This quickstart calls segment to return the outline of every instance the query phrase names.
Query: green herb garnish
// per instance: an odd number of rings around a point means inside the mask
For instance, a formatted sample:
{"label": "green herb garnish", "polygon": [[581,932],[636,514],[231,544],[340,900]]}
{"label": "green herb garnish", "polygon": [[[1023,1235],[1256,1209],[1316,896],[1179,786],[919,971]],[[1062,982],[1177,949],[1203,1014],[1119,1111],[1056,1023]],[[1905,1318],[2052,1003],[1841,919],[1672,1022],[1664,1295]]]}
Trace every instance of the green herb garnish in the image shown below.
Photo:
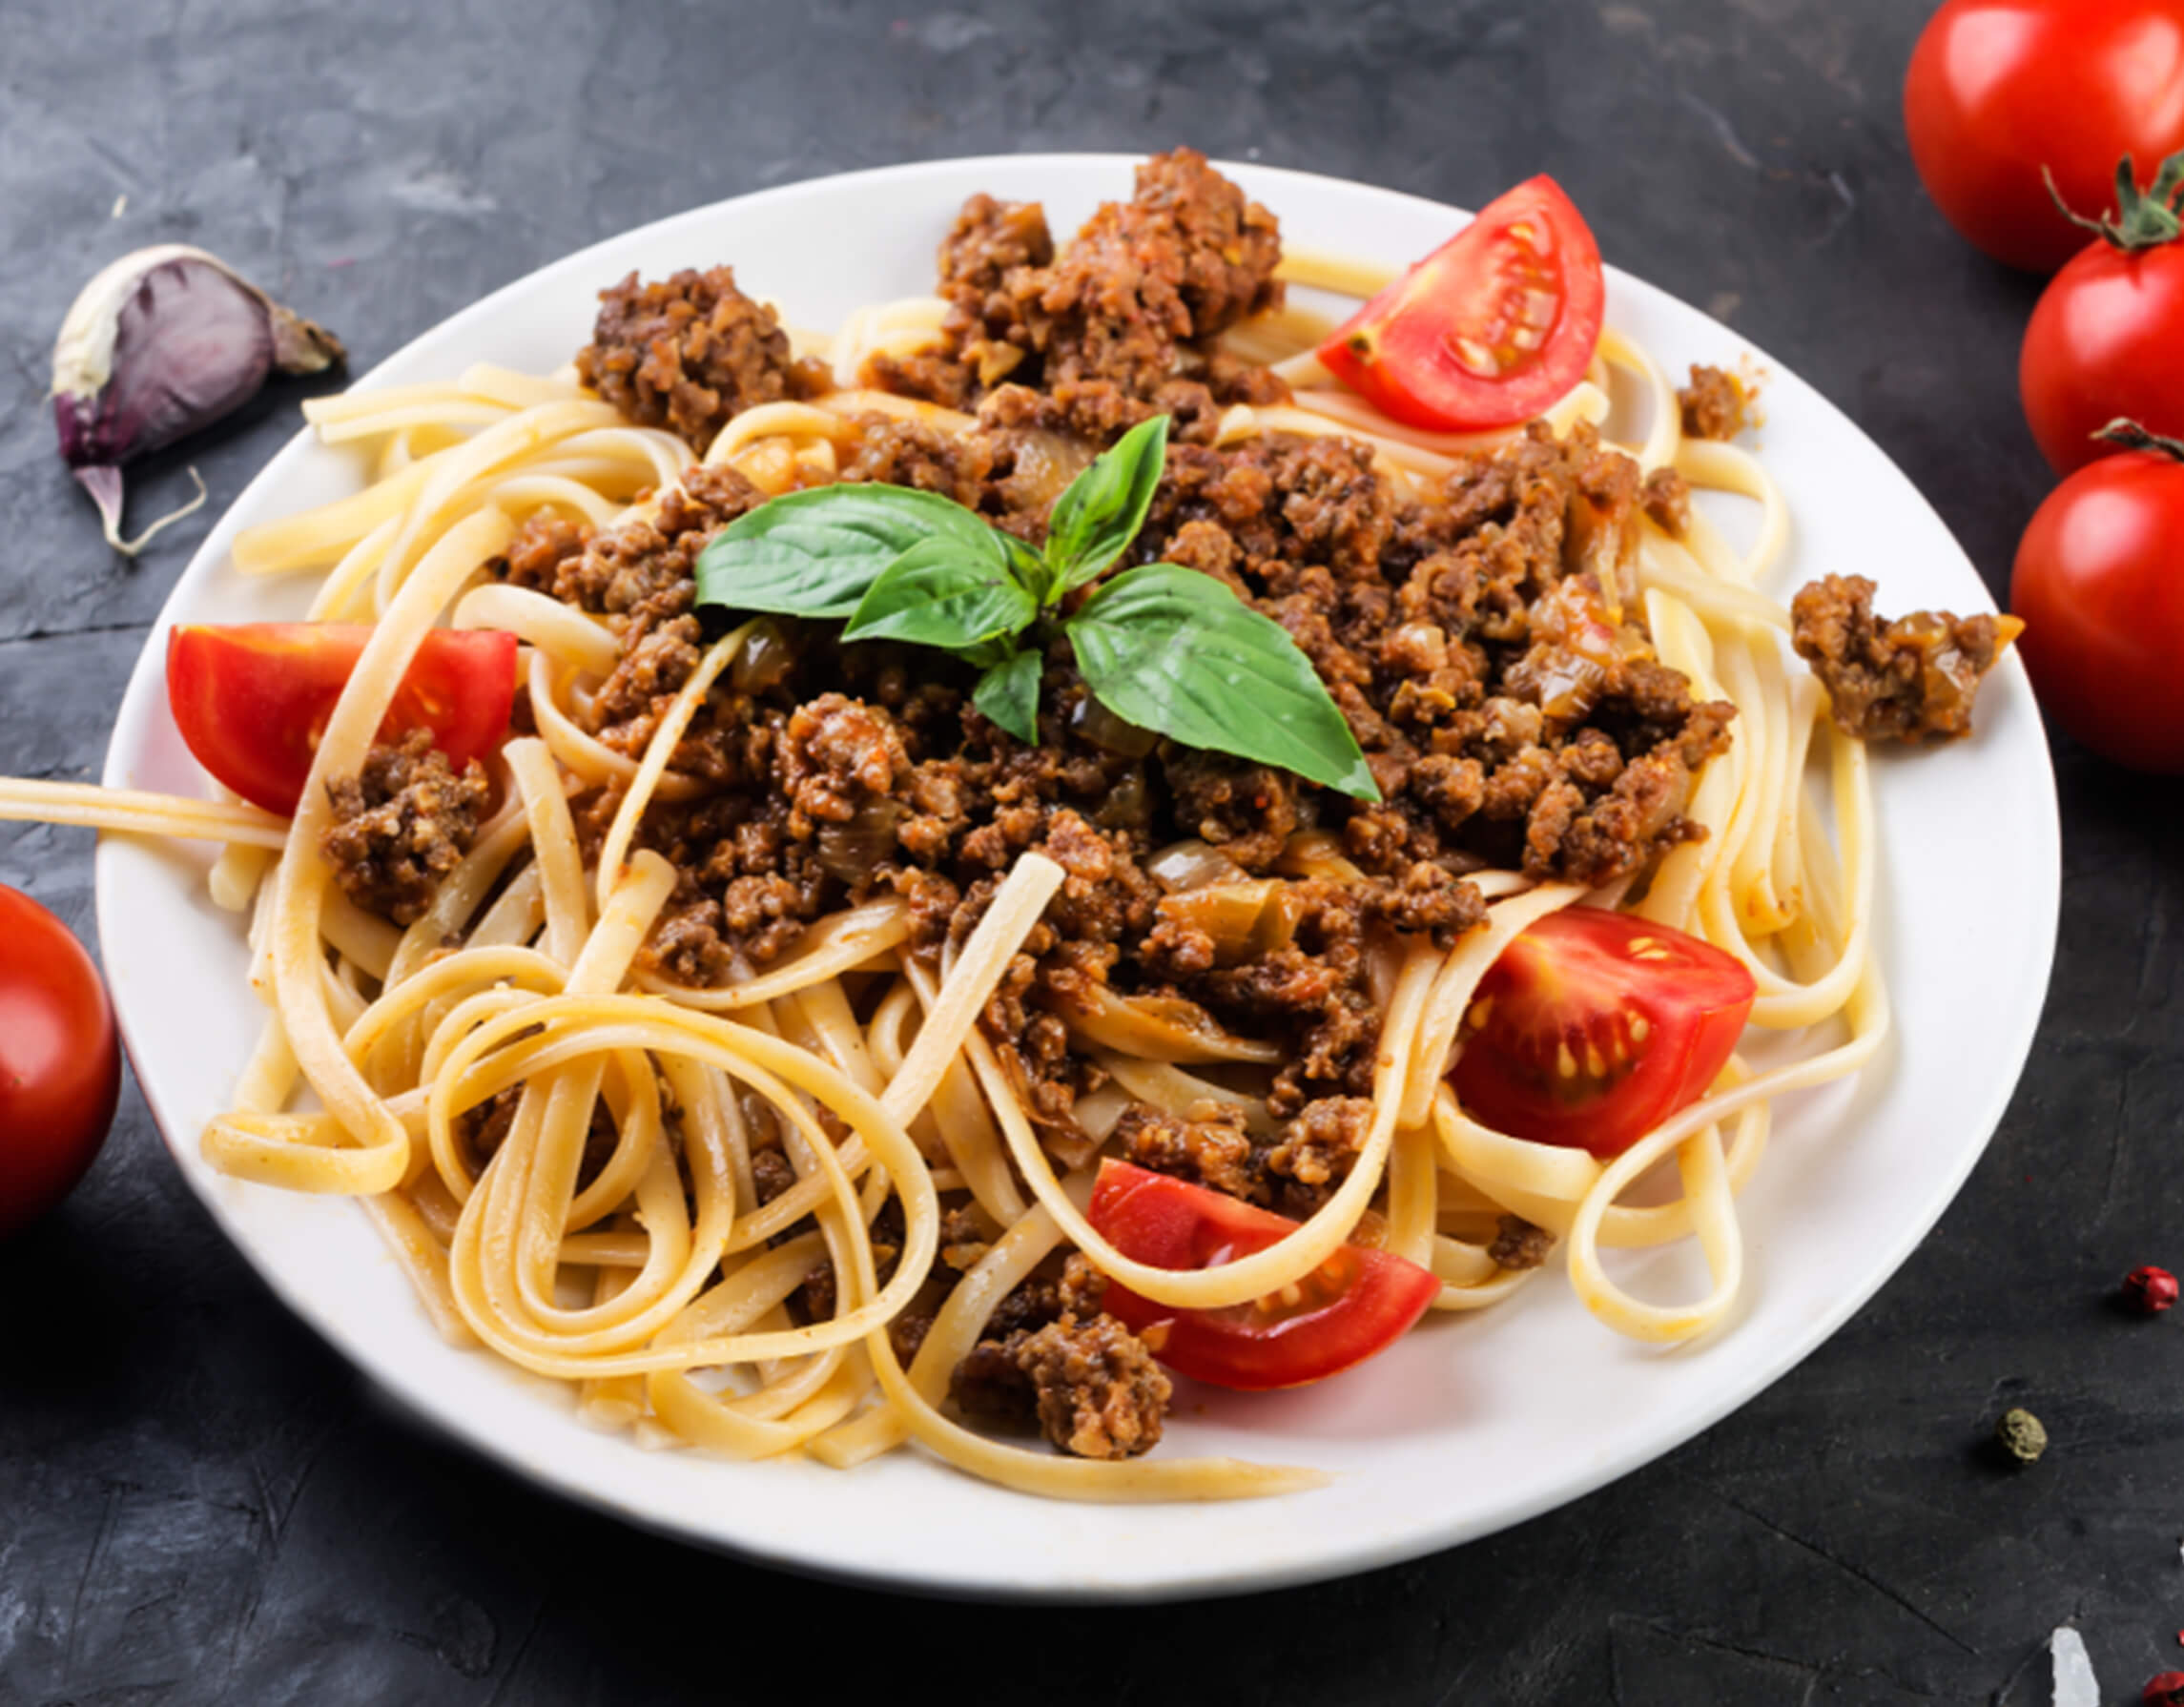
{"label": "green herb garnish", "polygon": [[1352,732],[1311,664],[1279,624],[1247,606],[1220,580],[1169,563],[1149,564],[1112,575],[1065,621],[1056,611],[1065,595],[1097,580],[1118,561],[1142,528],[1164,467],[1168,421],[1164,415],[1142,423],[1086,467],[1054,504],[1044,551],[1036,550],[960,505],[934,494],[879,483],[841,483],[772,500],[736,521],[706,545],[695,565],[700,607],[846,620],[845,641],[889,639],[945,649],[982,668],[972,701],[983,715],[1020,739],[1035,745],[1042,657],[1049,639],[1064,634],[1091,693],[1115,716],[1187,745],[1277,767],[1362,799],[1381,797]]}

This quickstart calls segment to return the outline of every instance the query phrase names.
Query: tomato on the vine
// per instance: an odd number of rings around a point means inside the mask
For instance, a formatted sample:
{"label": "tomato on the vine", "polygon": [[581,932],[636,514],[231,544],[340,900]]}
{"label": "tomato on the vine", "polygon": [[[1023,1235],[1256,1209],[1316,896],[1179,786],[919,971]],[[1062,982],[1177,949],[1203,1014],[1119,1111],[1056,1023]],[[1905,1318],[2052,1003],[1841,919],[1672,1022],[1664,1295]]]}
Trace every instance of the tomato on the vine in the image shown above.
{"label": "tomato on the vine", "polygon": [[57,917],[29,896],[0,885],[0,1238],[48,1211],[71,1191],[93,1161],[111,1125],[118,1096],[120,1057],[112,1009],[93,959]]}
{"label": "tomato on the vine", "polygon": [[1551,177],[1539,175],[1511,190],[1481,210],[1472,223],[1392,282],[1328,339],[1318,352],[1322,365],[1393,419],[1434,431],[1485,429],[1520,423],[1541,413],[1579,381],[1594,357],[1603,321],[1605,290],[1597,243],[1578,211]]}
{"label": "tomato on the vine", "polygon": [[[372,631],[362,625],[299,623],[176,627],[170,635],[166,668],[170,706],[185,743],[209,772],[246,800],[283,816],[295,812],[320,737]],[[517,639],[500,631],[433,629],[416,650],[381,726],[386,736],[423,726],[456,769],[489,755],[507,729],[515,689]]]}
{"label": "tomato on the vine", "polygon": [[1911,56],[1905,90],[1905,115],[1914,164],[1933,199],[1959,233],[1995,258],[2033,271],[2054,271],[2085,246],[2087,238],[2056,207],[2042,175],[2045,168],[2071,207],[2090,211],[2106,205],[2117,156],[2130,154],[2147,167],[2184,147],[2184,10],[2172,0],[1948,0],[1928,22]]}
{"label": "tomato on the vine", "polygon": [[2166,160],[2152,188],[2144,193],[2119,175],[2117,213],[2099,223],[2099,236],[2063,268],[2044,291],[2027,330],[2020,360],[2021,394],[2029,423],[2048,461],[2063,475],[2118,448],[2094,436],[2112,421],[2126,417],[2156,434],[2184,435],[2184,154]]}
{"label": "tomato on the vine", "polygon": [[[1384,1349],[1414,1323],[1439,1292],[1440,1283],[1432,1272],[1392,1253],[1345,1244],[1305,1278],[1276,1295],[1221,1310],[1181,1310],[1148,1300],[1115,1282],[1107,1285],[1102,1307],[1148,1339],[1161,1362],[1188,1377],[1246,1391],[1299,1386],[1340,1372]],[[1261,1251],[1296,1230],[1298,1224],[1213,1190],[1110,1159],[1102,1162],[1087,1213],[1094,1227],[1124,1255],[1152,1266],[1182,1271],[1214,1266]]]}
{"label": "tomato on the vine", "polygon": [[1461,1105],[1480,1122],[1514,1136],[1612,1156],[1706,1092],[1735,1047],[1757,993],[1752,974],[1734,956],[1682,933],[1635,916],[1588,907],[1572,907],[1548,915],[1517,936],[1479,981],[1451,1079]]}
{"label": "tomato on the vine", "polygon": [[2133,769],[2168,773],[2184,773],[2184,443],[2127,433],[2125,442],[2140,446],[2104,457],[2071,475],[2040,506],[2022,539],[2011,578],[2010,607],[2027,623],[2020,644],[2042,710],[2092,750]]}

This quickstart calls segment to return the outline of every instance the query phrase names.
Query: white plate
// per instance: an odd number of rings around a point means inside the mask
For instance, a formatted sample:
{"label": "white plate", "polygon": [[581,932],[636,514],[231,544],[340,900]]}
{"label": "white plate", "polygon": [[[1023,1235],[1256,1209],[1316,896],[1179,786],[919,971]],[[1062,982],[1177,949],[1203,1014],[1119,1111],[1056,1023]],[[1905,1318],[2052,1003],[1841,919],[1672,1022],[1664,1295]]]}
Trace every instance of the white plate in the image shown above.
{"label": "white plate", "polygon": [[[359,1208],[224,1179],[200,1160],[196,1135],[228,1098],[258,1026],[237,921],[205,899],[203,853],[109,837],[98,850],[97,900],[107,970],[136,1074],[181,1170],[225,1231],[280,1296],[347,1356],[432,1420],[526,1476],[639,1524],[786,1565],[945,1592],[1118,1599],[1229,1592],[1330,1576],[1408,1558],[1497,1530],[1596,1489],[1684,1441],[1759,1392],[1819,1345],[1888,1278],[1949,1203],[1999,1120],[2027,1054],[2048,979],[2059,900],[2058,833],[2049,759],[2030,692],[2014,656],[1994,673],[1969,742],[1877,765],[1883,842],[1881,953],[1897,1009],[1897,1040],[1863,1080],[1789,1101],[1741,1210],[1748,1243],[1746,1295],[1738,1318],[1707,1345],[1669,1352],[1625,1341],[1594,1322],[1553,1272],[1494,1310],[1432,1321],[1381,1359],[1324,1388],[1255,1398],[1185,1388],[1163,1453],[1216,1452],[1335,1471],[1326,1490],[1260,1502],[1150,1508],[1048,1504],[978,1483],[910,1450],[847,1474],[801,1462],[747,1465],[640,1448],[584,1428],[557,1388],[439,1343]],[[773,190],[652,224],[546,268],[460,313],[385,361],[361,387],[450,378],[478,359],[543,372],[564,362],[587,337],[595,291],[625,274],[731,261],[746,289],[776,298],[797,323],[828,327],[857,303],[931,289],[933,249],[958,203],[974,190],[1045,201],[1058,233],[1130,187],[1124,156],[1023,156],[910,165]],[[1871,574],[1888,609],[1991,607],[1983,586],[1939,519],[1872,442],[1810,387],[1770,362],[1763,453],[1790,503],[1797,537],[1785,587],[1829,568]],[[225,566],[236,530],[353,490],[361,477],[351,458],[299,436],[242,495],[181,578],[132,676],[104,772],[108,784],[195,792],[201,779],[165,712],[161,657],[170,622],[294,616],[306,589],[241,579]],[[1278,215],[1290,240],[1400,262],[1439,244],[1463,216],[1429,201],[1309,175],[1240,165],[1225,169]],[[1734,333],[1639,280],[1611,273],[1608,319],[1669,363],[1733,362],[1750,347]],[[1659,1296],[1704,1284],[1696,1254],[1677,1248],[1634,1259],[1620,1270]]]}

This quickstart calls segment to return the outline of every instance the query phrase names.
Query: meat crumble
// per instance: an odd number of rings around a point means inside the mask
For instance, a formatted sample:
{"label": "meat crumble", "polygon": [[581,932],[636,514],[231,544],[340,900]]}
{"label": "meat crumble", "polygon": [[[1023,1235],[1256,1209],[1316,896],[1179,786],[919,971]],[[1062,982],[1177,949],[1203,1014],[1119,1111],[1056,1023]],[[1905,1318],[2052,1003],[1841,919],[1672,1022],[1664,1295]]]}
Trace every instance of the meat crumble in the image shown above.
{"label": "meat crumble", "polygon": [[1741,379],[1720,368],[1694,363],[1690,370],[1690,383],[1677,392],[1683,432],[1694,439],[1731,441],[1752,422],[1752,398]]}
{"label": "meat crumble", "polygon": [[1140,1104],[1125,1113],[1112,1135],[1120,1157],[1139,1166],[1188,1180],[1300,1220],[1317,1212],[1346,1179],[1370,1127],[1372,1102],[1362,1097],[1327,1097],[1308,1102],[1272,1137],[1262,1140],[1249,1133],[1238,1104],[1206,1102],[1179,1116]]}
{"label": "meat crumble", "polygon": [[959,408],[972,406],[1004,382],[1043,394],[1050,420],[1082,436],[1105,441],[1156,412],[1170,413],[1178,436],[1210,439],[1220,406],[1232,401],[1268,402],[1288,397],[1288,386],[1266,370],[1240,363],[1215,347],[1215,339],[1238,320],[1282,303],[1284,287],[1272,276],[1281,256],[1277,221],[1189,149],[1180,149],[1141,165],[1131,200],[1103,204],[1066,249],[1058,253],[1040,207],[977,195],[968,202],[940,249],[938,293],[951,303],[939,349],[904,359],[874,358],[865,377],[876,385]]}
{"label": "meat crumble", "polygon": [[654,283],[641,283],[634,273],[603,292],[592,341],[575,358],[579,379],[637,424],[671,429],[701,452],[735,414],[757,404],[814,394],[829,382],[822,365],[793,360],[773,309],[748,297],[735,285],[732,268],[717,267],[702,272],[684,270]]}
{"label": "meat crumble", "polygon": [[1101,1314],[1081,1325],[1073,1315],[1066,1315],[1029,1335],[1016,1347],[1016,1364],[1031,1380],[1040,1425],[1048,1441],[1076,1455],[1103,1460],[1140,1455],[1158,1443],[1173,1388],[1145,1344],[1112,1316]]}
{"label": "meat crumble", "polygon": [[1495,1235],[1488,1248],[1488,1256],[1504,1270],[1526,1270],[1543,1265],[1553,1247],[1553,1237],[1543,1228],[1515,1215],[1504,1214],[1498,1218]]}
{"label": "meat crumble", "polygon": [[1845,733],[1865,741],[1936,742],[1961,738],[1969,732],[1972,708],[1980,682],[2022,627],[2018,618],[1982,613],[1962,618],[1946,611],[1920,611],[1890,621],[1874,613],[1875,585],[1865,577],[1829,575],[1800,588],[1792,605],[1793,644],[1829,692],[1833,722]]}
{"label": "meat crumble", "polygon": [[[510,1085],[459,1116],[455,1122],[459,1141],[472,1172],[481,1174],[506,1139],[513,1126],[520,1103],[523,1086]],[[595,1180],[618,1147],[619,1134],[610,1110],[602,1102],[594,1105],[579,1164],[578,1189],[585,1189]]]}
{"label": "meat crumble", "polygon": [[1173,1388],[1144,1342],[1113,1317],[1102,1312],[1082,1321],[1067,1311],[1034,1330],[1017,1329],[1003,1338],[983,1338],[952,1372],[951,1395],[963,1414],[985,1421],[1020,1424],[1034,1420],[1050,1443],[1076,1455],[1105,1460],[1140,1455],[1159,1442]]}
{"label": "meat crumble", "polygon": [[411,730],[400,742],[373,746],[357,776],[333,778],[328,785],[334,817],[319,845],[342,892],[361,908],[404,927],[415,922],[429,907],[440,883],[459,864],[471,846],[491,790],[482,768],[473,759],[459,775],[432,743],[428,730]]}

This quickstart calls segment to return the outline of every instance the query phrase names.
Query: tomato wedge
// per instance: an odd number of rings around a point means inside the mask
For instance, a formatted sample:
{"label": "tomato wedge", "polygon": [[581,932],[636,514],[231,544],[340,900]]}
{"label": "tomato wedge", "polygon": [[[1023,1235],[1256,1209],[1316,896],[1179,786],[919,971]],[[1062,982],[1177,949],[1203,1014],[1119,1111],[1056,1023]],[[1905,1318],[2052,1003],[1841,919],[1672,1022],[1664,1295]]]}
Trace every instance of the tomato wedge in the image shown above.
{"label": "tomato wedge", "polygon": [[[1337,1373],[1383,1350],[1417,1320],[1439,1290],[1440,1283],[1431,1271],[1391,1253],[1346,1244],[1288,1292],[1221,1310],[1177,1310],[1109,1283],[1102,1307],[1147,1339],[1160,1361],[1185,1376],[1236,1389],[1260,1390],[1305,1385]],[[1103,1161],[1088,1210],[1094,1227],[1125,1255],[1153,1266],[1182,1270],[1210,1267],[1260,1251],[1294,1231],[1298,1224],[1218,1192],[1117,1161]]]}
{"label": "tomato wedge", "polygon": [[1472,223],[1377,295],[1321,346],[1318,359],[1334,376],[1397,421],[1431,430],[1479,430],[1517,424],[1537,416],[1579,382],[1593,358],[1604,319],[1604,283],[1597,242],[1577,210],[1554,179],[1542,175],[1510,190],[1479,213]]}
{"label": "tomato wedge", "polygon": [[1706,1092],[1733,1051],[1756,996],[1754,977],[1735,957],[1682,933],[1635,917],[1593,908],[1573,907],[1546,915],[1515,939],[1481,980],[1461,1038],[1461,1052],[1451,1076],[1459,1101],[1477,1121],[1515,1136],[1613,1156]]}
{"label": "tomato wedge", "polygon": [[[187,746],[206,770],[245,799],[281,816],[295,812],[320,737],[372,630],[367,625],[302,624],[176,627],[170,634],[166,674],[172,713]],[[507,729],[515,688],[517,638],[502,631],[433,629],[416,652],[381,728],[383,739],[424,726],[456,770],[489,755]]]}

